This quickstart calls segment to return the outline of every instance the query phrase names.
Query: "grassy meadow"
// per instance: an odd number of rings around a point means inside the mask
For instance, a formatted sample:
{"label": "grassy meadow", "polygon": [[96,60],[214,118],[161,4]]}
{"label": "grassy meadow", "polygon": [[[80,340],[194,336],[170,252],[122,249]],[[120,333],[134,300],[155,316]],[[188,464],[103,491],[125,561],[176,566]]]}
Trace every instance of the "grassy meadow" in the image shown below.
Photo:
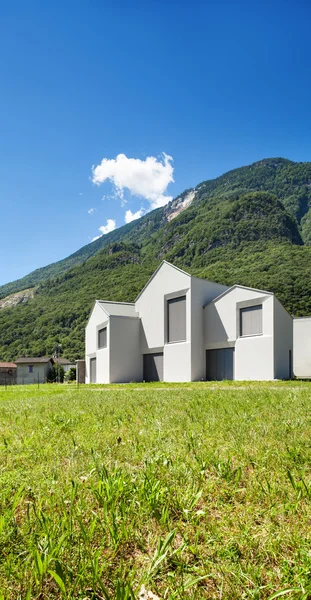
{"label": "grassy meadow", "polygon": [[119,600],[138,599],[142,584],[161,599],[266,600],[276,598],[309,599],[311,594],[311,383],[262,383],[135,384],[119,386],[21,386],[0,390],[0,600],[61,599]]}

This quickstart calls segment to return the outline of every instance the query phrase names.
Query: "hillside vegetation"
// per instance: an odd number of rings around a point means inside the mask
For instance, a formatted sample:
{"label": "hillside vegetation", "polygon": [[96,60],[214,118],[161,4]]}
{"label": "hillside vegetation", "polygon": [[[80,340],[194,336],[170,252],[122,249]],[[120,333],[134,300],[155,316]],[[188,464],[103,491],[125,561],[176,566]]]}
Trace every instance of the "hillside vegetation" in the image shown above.
{"label": "hillside vegetation", "polygon": [[295,163],[282,159],[269,159],[230,172],[215,180],[202,183],[192,190],[193,203],[174,218],[170,217],[184,198],[189,194],[189,189],[169,205],[102,237],[65,260],[34,272],[22,280],[3,286],[0,290],[1,297],[24,287],[36,286],[36,294],[27,303],[0,310],[0,360],[13,360],[20,355],[40,355],[52,353],[58,341],[62,344],[64,354],[73,360],[84,355],[84,326],[96,298],[133,301],[161,260],[166,259],[193,274],[229,285],[237,283],[274,291],[289,312],[298,316],[311,314],[311,167],[311,163]]}

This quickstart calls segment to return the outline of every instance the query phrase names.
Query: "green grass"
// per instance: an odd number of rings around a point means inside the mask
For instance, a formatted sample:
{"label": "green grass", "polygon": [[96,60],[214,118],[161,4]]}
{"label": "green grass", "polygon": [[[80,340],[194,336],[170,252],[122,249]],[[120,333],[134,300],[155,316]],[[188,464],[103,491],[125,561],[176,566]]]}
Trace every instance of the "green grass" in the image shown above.
{"label": "green grass", "polygon": [[68,386],[15,387],[0,391],[0,600],[87,599],[137,599],[142,583],[162,599],[265,599],[277,597],[311,599],[311,384],[307,382],[280,383],[248,383],[148,384],[121,386]]}

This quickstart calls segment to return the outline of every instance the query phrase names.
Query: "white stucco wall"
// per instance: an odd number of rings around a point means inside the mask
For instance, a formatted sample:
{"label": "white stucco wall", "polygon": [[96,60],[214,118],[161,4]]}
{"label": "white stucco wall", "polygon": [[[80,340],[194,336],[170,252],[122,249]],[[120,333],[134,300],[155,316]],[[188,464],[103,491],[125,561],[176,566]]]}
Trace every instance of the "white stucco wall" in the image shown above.
{"label": "white stucco wall", "polygon": [[[273,295],[263,292],[240,287],[235,287],[225,295],[206,306],[204,310],[204,343],[205,349],[211,349],[231,347],[235,347],[235,360],[234,371],[236,380],[269,380],[274,378],[274,343],[273,310],[274,306]],[[254,336],[240,337],[239,332],[239,309],[249,305],[262,304],[263,334]]]}
{"label": "white stucco wall", "polygon": [[142,335],[141,344],[142,354],[147,353],[154,349],[162,349],[166,341],[166,300],[174,296],[183,295],[187,295],[187,340],[190,340],[190,325],[191,317],[189,296],[190,290],[190,276],[167,264],[163,263],[135,303],[135,308],[141,319],[142,327]]}
{"label": "white stucco wall", "polygon": [[[95,303],[94,307],[86,327],[85,349],[86,353],[86,363],[85,367],[86,371],[85,378],[85,383],[90,383],[90,358],[96,358],[96,383],[110,383],[110,366],[109,343],[110,336],[109,327],[109,318],[99,304]],[[107,326],[107,348],[99,349],[97,348],[98,342],[98,330]]]}
{"label": "white stucco wall", "polygon": [[273,340],[273,336],[263,336],[250,336],[246,338],[238,338],[235,348],[235,380],[274,380]]}
{"label": "white stucco wall", "polygon": [[[105,383],[103,384],[111,383],[111,362],[110,358],[109,337],[109,326],[107,326],[107,348],[98,349],[96,353],[96,383]],[[89,360],[88,365],[89,367]]]}
{"label": "white stucco wall", "polygon": [[123,317],[110,316],[110,383],[121,383],[133,381],[142,381],[143,377],[143,359],[140,347],[141,324],[139,318]]}
{"label": "white stucco wall", "polygon": [[277,298],[274,297],[274,378],[279,379],[287,379],[291,377],[290,369],[289,350],[291,350],[292,360],[293,362],[293,319],[287,312]]}
{"label": "white stucco wall", "polygon": [[227,287],[213,282],[196,278],[191,278],[191,364],[191,376],[190,380],[194,381],[196,380],[205,379],[206,375],[204,340],[204,312],[203,307],[209,302],[215,298],[227,289]]}
{"label": "white stucco wall", "polygon": [[184,382],[191,381],[191,346],[190,342],[181,342],[177,343],[172,343],[164,345],[163,360],[163,380],[169,382]]}
{"label": "white stucco wall", "polygon": [[296,377],[302,377],[311,378],[311,317],[307,317],[303,318],[297,318],[293,319],[293,372]]}

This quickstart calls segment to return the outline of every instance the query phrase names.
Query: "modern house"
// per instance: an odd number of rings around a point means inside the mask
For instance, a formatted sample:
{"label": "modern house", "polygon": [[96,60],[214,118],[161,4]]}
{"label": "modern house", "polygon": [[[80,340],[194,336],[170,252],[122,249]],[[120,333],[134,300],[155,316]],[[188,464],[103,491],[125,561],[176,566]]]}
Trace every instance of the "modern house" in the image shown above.
{"label": "modern house", "polygon": [[7,362],[0,362],[0,385],[11,385],[16,384],[16,377],[17,367],[15,363]]}
{"label": "modern house", "polygon": [[17,366],[17,384],[25,384],[44,383],[48,380],[50,376],[50,372],[54,363],[53,358],[49,357],[20,357],[15,362]]}
{"label": "modern house", "polygon": [[133,303],[96,301],[86,328],[86,383],[111,383],[137,381],[155,381],[180,382],[184,381],[233,379],[240,380],[269,380],[292,377],[293,333],[292,318],[272,293],[237,285],[230,287],[194,277],[164,260]]}

